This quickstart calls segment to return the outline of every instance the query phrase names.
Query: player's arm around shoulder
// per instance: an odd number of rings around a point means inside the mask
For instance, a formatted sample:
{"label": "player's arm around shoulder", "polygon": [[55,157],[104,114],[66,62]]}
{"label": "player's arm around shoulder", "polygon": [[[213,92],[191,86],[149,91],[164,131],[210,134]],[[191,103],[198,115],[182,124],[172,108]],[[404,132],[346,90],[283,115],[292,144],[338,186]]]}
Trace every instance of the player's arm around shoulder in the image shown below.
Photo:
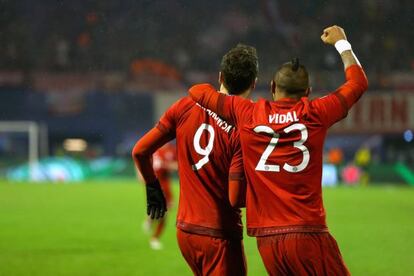
{"label": "player's arm around shoulder", "polygon": [[203,84],[196,84],[191,87],[188,91],[189,92],[189,96],[197,103],[204,107],[209,109],[217,113],[217,107],[220,96],[219,92],[215,89],[215,87],[210,84],[206,83],[201,83]]}
{"label": "player's arm around shoulder", "polygon": [[231,96],[218,92],[212,85],[208,84],[198,84],[193,86],[189,90],[189,94],[192,99],[203,107],[207,108],[216,113],[221,117],[230,123],[238,125],[244,120],[252,109],[253,102],[240,96],[232,95]]}

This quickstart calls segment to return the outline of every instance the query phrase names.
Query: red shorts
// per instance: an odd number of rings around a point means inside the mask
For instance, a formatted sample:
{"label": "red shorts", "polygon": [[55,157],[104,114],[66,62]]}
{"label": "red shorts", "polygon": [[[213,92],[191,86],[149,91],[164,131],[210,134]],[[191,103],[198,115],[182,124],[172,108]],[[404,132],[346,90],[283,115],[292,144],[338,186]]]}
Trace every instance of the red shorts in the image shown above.
{"label": "red shorts", "polygon": [[269,275],[350,275],[350,274],[343,260],[337,244],[335,240],[328,232],[324,233],[293,233],[283,234],[261,237],[257,237],[257,243],[259,251],[267,271]]}
{"label": "red shorts", "polygon": [[195,275],[213,275],[222,276],[229,275],[233,276],[246,275],[247,271],[246,265],[246,261],[244,253],[243,241],[238,239],[232,240],[199,235],[190,233],[177,229],[177,238],[180,249],[183,256]]}

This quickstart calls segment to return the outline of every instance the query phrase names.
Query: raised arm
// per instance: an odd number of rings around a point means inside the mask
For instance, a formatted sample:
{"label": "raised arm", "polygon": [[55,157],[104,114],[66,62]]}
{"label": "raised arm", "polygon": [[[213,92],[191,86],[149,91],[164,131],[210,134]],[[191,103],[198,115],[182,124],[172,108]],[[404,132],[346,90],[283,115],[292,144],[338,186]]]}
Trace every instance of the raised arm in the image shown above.
{"label": "raised arm", "polygon": [[338,26],[332,26],[324,30],[321,38],[324,43],[335,46],[335,47],[341,56],[345,71],[346,82],[331,94],[322,98],[314,100],[312,103],[318,109],[322,122],[328,127],[345,117],[347,115],[348,111],[358,100],[367,89],[368,87],[368,81],[359,61],[352,50],[351,44],[347,40],[344,30]]}
{"label": "raised arm", "polygon": [[368,81],[366,76],[359,61],[353,51],[351,45],[348,41],[344,31],[341,27],[335,25],[331,27],[325,29],[321,37],[322,41],[327,44],[334,45],[337,50],[341,56],[342,62],[343,62],[346,76],[346,82],[340,88],[335,91],[338,93],[343,97],[346,102],[347,108],[348,110],[353,105],[368,88]]}

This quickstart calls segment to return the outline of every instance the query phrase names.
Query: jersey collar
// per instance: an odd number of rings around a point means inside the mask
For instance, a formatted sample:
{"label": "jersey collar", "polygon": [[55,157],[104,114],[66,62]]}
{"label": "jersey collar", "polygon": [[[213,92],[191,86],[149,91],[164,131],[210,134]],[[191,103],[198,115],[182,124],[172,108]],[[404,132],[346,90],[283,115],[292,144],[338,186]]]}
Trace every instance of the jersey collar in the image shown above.
{"label": "jersey collar", "polygon": [[287,106],[291,106],[295,104],[301,100],[299,99],[300,100],[296,99],[290,98],[285,97],[287,98],[283,98],[276,101],[274,102],[278,105]]}

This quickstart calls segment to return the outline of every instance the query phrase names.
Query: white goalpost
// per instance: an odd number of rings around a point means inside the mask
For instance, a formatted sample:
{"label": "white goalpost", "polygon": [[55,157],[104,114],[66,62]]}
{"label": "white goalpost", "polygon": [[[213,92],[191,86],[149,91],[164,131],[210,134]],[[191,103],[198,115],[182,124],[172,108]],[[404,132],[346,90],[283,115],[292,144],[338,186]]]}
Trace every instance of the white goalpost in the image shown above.
{"label": "white goalpost", "polygon": [[35,180],[35,171],[39,161],[40,149],[47,154],[48,142],[47,128],[34,121],[0,121],[0,133],[27,133],[28,137],[28,162],[30,174],[30,178],[32,181]]}

